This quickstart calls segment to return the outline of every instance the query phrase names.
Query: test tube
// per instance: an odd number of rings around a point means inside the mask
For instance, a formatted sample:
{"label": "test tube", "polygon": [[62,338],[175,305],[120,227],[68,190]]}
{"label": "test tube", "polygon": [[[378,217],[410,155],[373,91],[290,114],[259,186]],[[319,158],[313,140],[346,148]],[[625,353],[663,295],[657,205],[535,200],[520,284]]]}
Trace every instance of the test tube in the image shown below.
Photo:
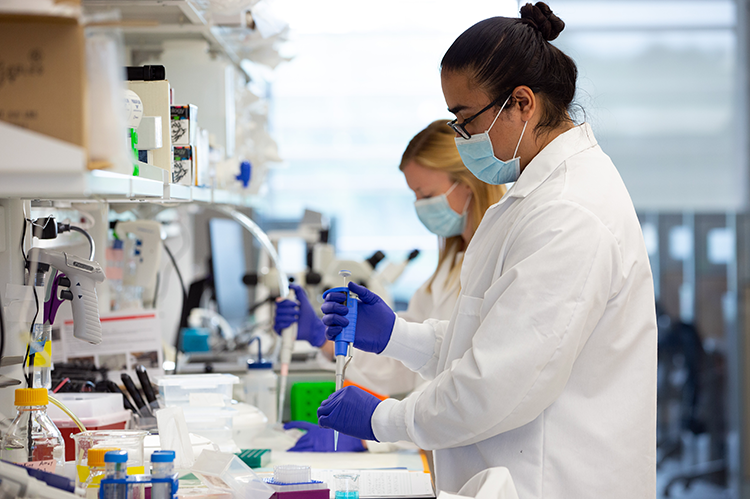
{"label": "test tube", "polygon": [[[125,479],[127,474],[127,467],[128,453],[119,449],[118,451],[108,451],[105,455],[104,459],[105,463],[105,478],[110,479]],[[101,499],[127,499],[127,489],[128,485],[125,483],[116,483],[114,484],[106,483],[101,485],[100,489]]]}

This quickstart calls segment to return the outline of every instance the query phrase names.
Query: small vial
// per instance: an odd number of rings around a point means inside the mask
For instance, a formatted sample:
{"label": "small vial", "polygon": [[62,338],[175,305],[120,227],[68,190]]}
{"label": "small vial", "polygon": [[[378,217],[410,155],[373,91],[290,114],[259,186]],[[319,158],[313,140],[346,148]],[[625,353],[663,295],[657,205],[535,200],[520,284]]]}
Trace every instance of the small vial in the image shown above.
{"label": "small vial", "polygon": [[89,469],[89,475],[83,484],[87,499],[97,499],[99,495],[100,480],[104,477],[106,472],[104,458],[107,451],[120,450],[115,448],[92,448],[88,450],[87,459],[87,465]]}
{"label": "small vial", "polygon": [[[168,478],[172,476],[174,472],[174,468],[175,452],[170,450],[160,450],[152,453],[151,458],[152,467],[151,474],[153,478]],[[159,482],[152,482],[151,491],[151,499],[171,499],[173,495],[171,483]]]}
{"label": "small vial", "polygon": [[[126,451],[119,450],[106,452],[104,459],[105,465],[105,479],[125,479],[127,475],[127,465],[128,455]],[[119,483],[113,484],[105,483],[100,486],[101,490],[100,499],[127,499],[127,483]]]}
{"label": "small vial", "polygon": [[47,407],[49,400],[47,388],[22,388],[15,391],[15,403],[18,412],[7,432],[3,437],[0,446],[1,450],[0,455],[2,459],[28,467],[53,473],[57,470],[62,470],[65,463],[64,441],[62,435],[47,414]]}

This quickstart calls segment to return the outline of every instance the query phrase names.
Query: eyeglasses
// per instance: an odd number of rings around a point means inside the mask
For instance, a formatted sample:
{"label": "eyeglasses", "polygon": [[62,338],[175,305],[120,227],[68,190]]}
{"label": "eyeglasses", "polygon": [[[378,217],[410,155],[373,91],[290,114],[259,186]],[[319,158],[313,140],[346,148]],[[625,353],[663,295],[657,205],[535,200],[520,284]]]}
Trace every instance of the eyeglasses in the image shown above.
{"label": "eyeglasses", "polygon": [[478,112],[461,123],[458,123],[456,118],[446,124],[462,137],[467,140],[471,138],[471,134],[465,130],[465,126],[471,122],[475,119],[480,115],[494,106],[503,98],[499,98],[494,100],[484,108]]}

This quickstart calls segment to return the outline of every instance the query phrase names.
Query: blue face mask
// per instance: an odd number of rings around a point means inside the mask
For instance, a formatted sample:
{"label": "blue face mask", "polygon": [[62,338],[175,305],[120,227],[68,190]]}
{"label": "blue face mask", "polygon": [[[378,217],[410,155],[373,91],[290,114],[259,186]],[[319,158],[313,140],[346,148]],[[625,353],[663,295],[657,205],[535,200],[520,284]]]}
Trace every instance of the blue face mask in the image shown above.
{"label": "blue face mask", "polygon": [[459,183],[456,181],[446,193],[430,198],[415,201],[415,207],[420,221],[433,233],[442,237],[449,237],[459,235],[463,232],[466,221],[466,215],[470,197],[467,201],[462,214],[456,213],[450,206],[447,197],[456,187]]}
{"label": "blue face mask", "polygon": [[494,125],[508,101],[510,96],[506,100],[489,128],[484,133],[472,135],[469,140],[462,137],[456,137],[455,142],[463,163],[479,180],[492,185],[498,185],[516,181],[520,175],[520,158],[516,156],[523,135],[528,122],[525,122],[522,132],[512,158],[506,162],[495,157],[492,144],[488,133]]}

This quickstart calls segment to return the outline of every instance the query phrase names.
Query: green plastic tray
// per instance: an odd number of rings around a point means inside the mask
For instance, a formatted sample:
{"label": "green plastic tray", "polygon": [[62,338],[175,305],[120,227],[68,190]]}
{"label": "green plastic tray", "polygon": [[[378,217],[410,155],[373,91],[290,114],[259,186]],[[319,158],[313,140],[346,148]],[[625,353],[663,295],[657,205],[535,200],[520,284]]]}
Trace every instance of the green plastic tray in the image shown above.
{"label": "green plastic tray", "polygon": [[331,395],[335,390],[335,382],[331,381],[325,382],[299,382],[292,385],[290,398],[291,414],[291,420],[296,421],[306,421],[317,424],[318,420],[317,414],[317,410],[321,403]]}

